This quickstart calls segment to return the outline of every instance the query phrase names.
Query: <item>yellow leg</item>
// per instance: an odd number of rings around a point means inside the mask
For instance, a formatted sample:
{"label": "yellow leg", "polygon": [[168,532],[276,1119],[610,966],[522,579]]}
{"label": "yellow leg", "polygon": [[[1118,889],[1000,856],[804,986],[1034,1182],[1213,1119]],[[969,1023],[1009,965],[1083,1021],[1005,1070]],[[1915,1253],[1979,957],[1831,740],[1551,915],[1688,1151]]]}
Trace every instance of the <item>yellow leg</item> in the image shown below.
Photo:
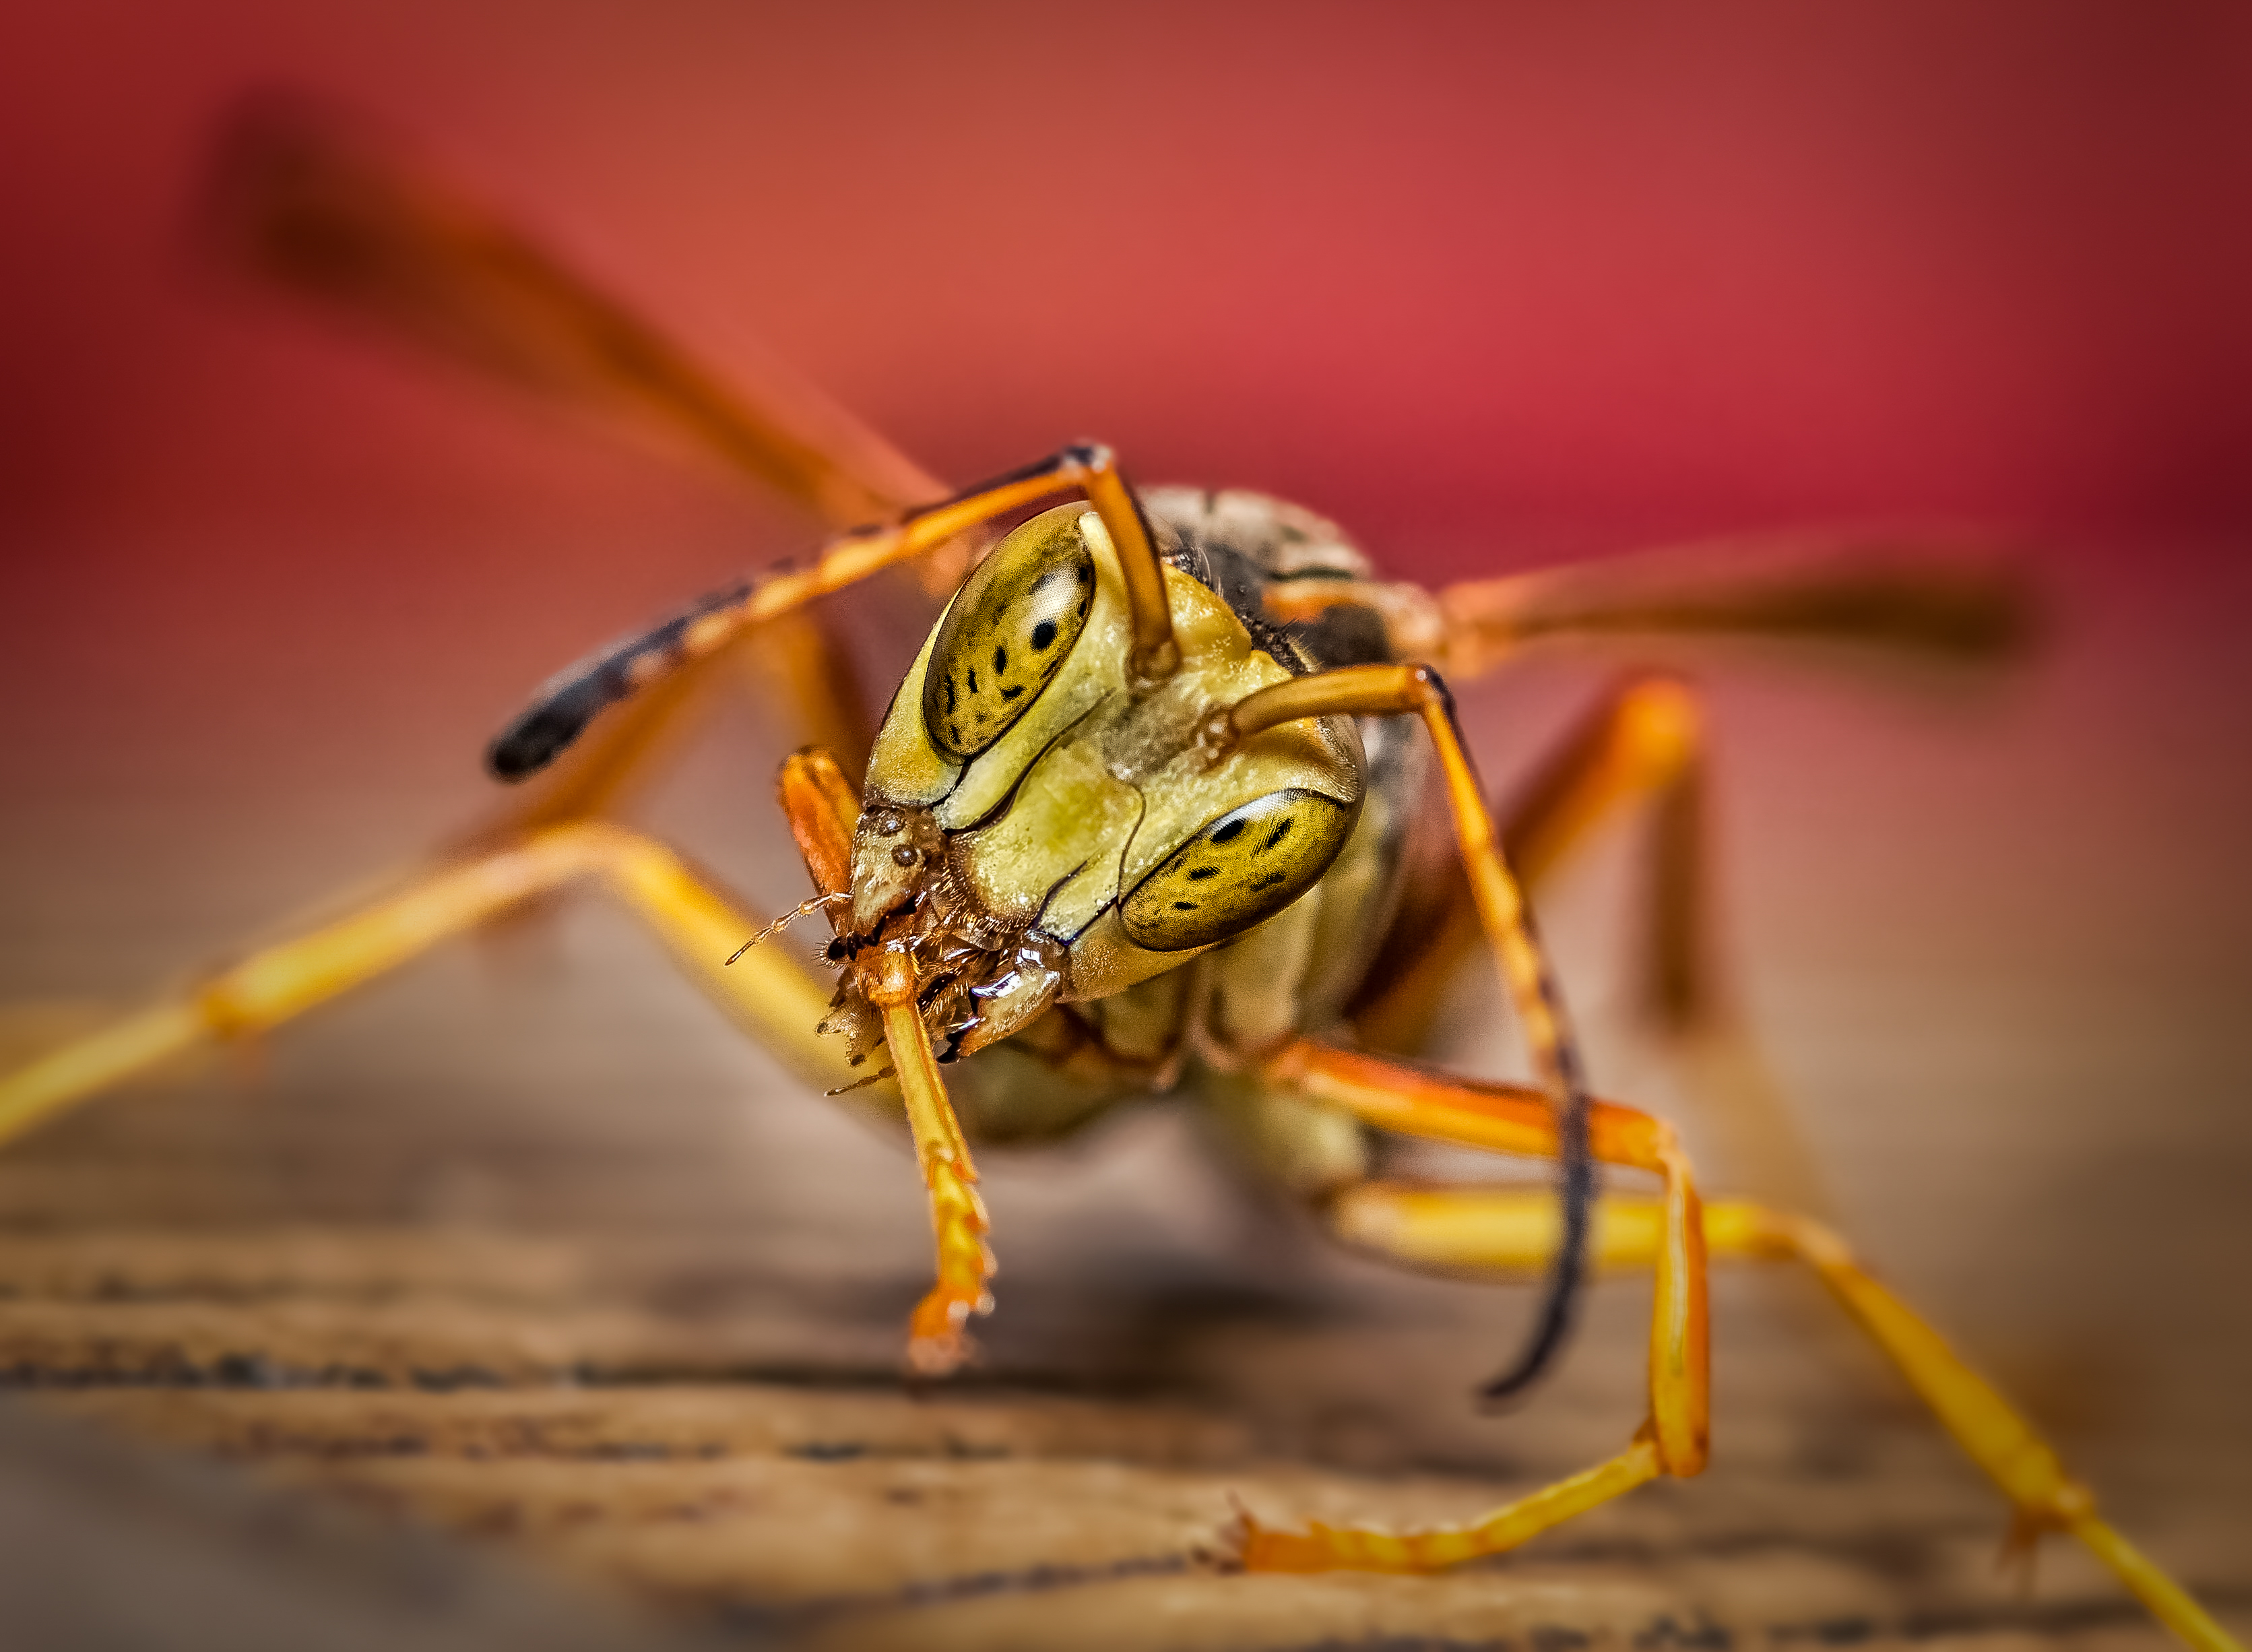
{"label": "yellow leg", "polygon": [[[1702,1208],[1687,1158],[1665,1121],[1616,1104],[1590,1102],[1587,1119],[1589,1150],[1599,1162],[1655,1172],[1665,1182],[1660,1223],[1651,1250],[1657,1285],[1650,1343],[1648,1432],[1659,1471],[1679,1477],[1700,1473],[1708,1456],[1709,1379],[1708,1299]],[[1559,1144],[1556,1126],[1547,1096],[1526,1087],[1453,1078],[1308,1040],[1287,1047],[1255,1070],[1258,1081],[1330,1106],[1391,1132],[1523,1156],[1553,1158]],[[1551,1264],[1567,1215],[1547,1201],[1554,1223],[1542,1261]]]}
{"label": "yellow leg", "polygon": [[1312,1522],[1303,1532],[1268,1530],[1244,1516],[1238,1537],[1241,1563],[1247,1570],[1305,1573],[1343,1569],[1397,1572],[1436,1572],[1472,1558],[1513,1550],[1540,1532],[1655,1478],[1662,1472],[1656,1446],[1643,1436],[1618,1456],[1463,1525],[1397,1533],[1370,1528],[1335,1528]]}
{"label": "yellow leg", "polygon": [[968,1360],[972,1349],[963,1328],[970,1315],[990,1313],[994,1304],[986,1283],[995,1271],[995,1260],[984,1239],[990,1223],[976,1189],[977,1172],[957,1119],[949,1103],[916,1003],[913,975],[906,958],[893,956],[899,966],[879,1000],[930,1204],[936,1257],[935,1284],[911,1316],[907,1354],[912,1369],[925,1376],[944,1376]]}
{"label": "yellow leg", "polygon": [[742,1026],[812,1084],[828,1090],[852,1077],[834,1042],[817,1040],[812,1031],[825,1013],[830,989],[775,949],[753,953],[731,968],[722,962],[760,927],[760,919],[717,892],[669,847],[614,825],[585,822],[547,828],[418,876],[396,893],[302,936],[260,950],[178,998],[52,1052],[0,1081],[0,1142],[4,1142],[99,1091],[198,1044],[265,1031],[409,961],[434,944],[490,920],[531,898],[588,878],[623,900],[656,929],[683,968]]}
{"label": "yellow leg", "polygon": [[[1743,1202],[1724,1201],[1704,1207],[1704,1238],[1711,1256],[1797,1259],[1811,1266],[1848,1314],[1871,1335],[1967,1453],[2012,1501],[2020,1534],[2067,1530],[2082,1540],[2168,1628],[2202,1652],[2235,1652],[2235,1643],[2186,1593],[2097,1516],[2092,1494],[2068,1474],[2055,1450],[1924,1321],[1863,1270],[1838,1236],[1816,1222]],[[1338,1237],[1400,1261],[1453,1269],[1528,1272],[1544,1266],[1560,1236],[1553,1202],[1539,1195],[1499,1189],[1425,1188],[1367,1183],[1343,1192],[1329,1208]],[[1665,1200],[1606,1196],[1597,1207],[1591,1252],[1600,1266],[1664,1268],[1673,1212]]]}
{"label": "yellow leg", "polygon": [[[1246,1515],[1239,1545],[1247,1569],[1303,1572],[1334,1568],[1428,1571],[1516,1547],[1541,1531],[1664,1473],[1683,1477],[1701,1472],[1708,1454],[1709,1355],[1705,1223],[1687,1161],[1664,1122],[1625,1108],[1594,1102],[1588,1111],[1589,1145],[1598,1161],[1655,1171],[1665,1181],[1646,1254],[1658,1275],[1650,1342],[1649,1418],[1623,1454],[1468,1523],[1403,1534],[1315,1525],[1303,1533],[1267,1529]],[[1522,1087],[1445,1079],[1373,1057],[1302,1041],[1261,1066],[1259,1078],[1395,1132],[1519,1154],[1553,1156],[1558,1135],[1547,1097]],[[1372,1207],[1377,1191],[1365,1185],[1339,1195],[1335,1219],[1346,1237],[1369,1241],[1359,1227],[1384,1213]],[[1553,1198],[1527,1195],[1545,1212],[1547,1223],[1534,1265],[1547,1265],[1559,1248],[1564,1218]]]}

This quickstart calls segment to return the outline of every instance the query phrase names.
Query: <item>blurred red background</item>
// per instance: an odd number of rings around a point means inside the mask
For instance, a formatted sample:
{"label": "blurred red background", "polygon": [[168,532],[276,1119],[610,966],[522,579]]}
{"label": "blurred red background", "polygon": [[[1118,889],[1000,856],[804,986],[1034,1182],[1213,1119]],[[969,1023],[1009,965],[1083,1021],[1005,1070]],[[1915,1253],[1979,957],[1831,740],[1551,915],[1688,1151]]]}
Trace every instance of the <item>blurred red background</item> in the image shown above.
{"label": "blurred red background", "polygon": [[[2040,521],[2240,521],[2252,498],[2243,441],[2252,394],[2246,79],[2252,31],[2238,8],[1727,6],[1679,18],[1515,7],[1207,8],[271,5],[23,8],[7,23],[7,493],[11,516],[142,522],[284,512],[490,510],[639,512],[612,473],[528,488],[463,436],[497,415],[472,405],[446,424],[367,371],[216,322],[185,290],[170,244],[213,109],[247,82],[282,80],[336,93],[397,122],[720,356],[759,337],[941,465],[972,471],[1093,422],[1160,471],[1199,466],[1309,496],[1374,532],[1468,557],[1540,516],[1625,533],[1695,520],[1936,509]],[[343,404],[320,422],[288,416],[314,399]]]}
{"label": "blurred red background", "polygon": [[[333,885],[404,857],[481,803],[476,750],[525,689],[587,645],[809,534],[733,483],[322,326],[198,268],[183,234],[214,115],[247,84],[304,85],[371,110],[724,366],[773,352],[945,476],[973,479],[1085,433],[1115,443],[1139,477],[1259,485],[1336,515],[1396,572],[1435,581],[1727,529],[1865,520],[1968,525],[2024,542],[2051,592],[2056,632],[2046,660],[1968,708],[1759,674],[1716,680],[1733,935],[1853,1224],[1884,1260],[2005,1364],[2100,1366],[2139,1453],[2174,1444],[2177,1480],[2252,1487],[2242,1418],[2177,1382],[2252,1383],[2242,1306],[2252,972],[2246,543],[2252,508],[2252,13],[2228,5],[997,7],[351,3],[84,3],[0,17],[0,580],[7,992],[130,996]],[[721,755],[675,813],[723,859],[765,796],[764,763]],[[1480,689],[1471,701],[1487,762],[1505,773],[1581,677],[1546,698]]]}

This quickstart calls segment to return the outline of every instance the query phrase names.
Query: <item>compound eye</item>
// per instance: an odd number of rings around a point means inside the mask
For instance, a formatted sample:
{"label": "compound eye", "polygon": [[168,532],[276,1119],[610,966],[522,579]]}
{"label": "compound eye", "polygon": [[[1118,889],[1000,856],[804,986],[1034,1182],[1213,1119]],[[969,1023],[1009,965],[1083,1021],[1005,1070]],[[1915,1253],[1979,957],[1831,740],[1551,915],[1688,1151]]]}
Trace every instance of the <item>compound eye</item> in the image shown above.
{"label": "compound eye", "polygon": [[922,697],[923,722],[934,744],[954,758],[969,759],[993,744],[1030,706],[1059,669],[1084,628],[1095,588],[1095,563],[1078,526],[1082,507],[1066,507],[1028,522],[1009,536],[964,583],[940,629],[926,673]]}
{"label": "compound eye", "polygon": [[1248,929],[1292,903],[1320,878],[1343,847],[1359,810],[1309,791],[1292,789],[1269,794],[1215,818],[1143,878],[1122,903],[1123,924],[1132,941],[1153,951],[1171,951],[1207,945]]}

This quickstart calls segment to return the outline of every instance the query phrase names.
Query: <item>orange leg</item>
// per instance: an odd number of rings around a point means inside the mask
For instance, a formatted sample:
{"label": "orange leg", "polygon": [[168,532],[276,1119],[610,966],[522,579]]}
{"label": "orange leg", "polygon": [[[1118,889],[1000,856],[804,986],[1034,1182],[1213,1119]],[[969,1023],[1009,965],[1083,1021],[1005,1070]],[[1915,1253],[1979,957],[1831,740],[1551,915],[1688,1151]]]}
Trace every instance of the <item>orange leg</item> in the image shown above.
{"label": "orange leg", "polygon": [[[994,1303],[986,1285],[996,1266],[984,1238],[990,1224],[975,1185],[978,1177],[967,1143],[944,1087],[918,1006],[915,972],[910,951],[885,946],[871,999],[878,1007],[930,1204],[936,1254],[935,1281],[911,1317],[907,1357],[912,1369],[925,1376],[942,1376],[959,1367],[971,1354],[964,1327],[970,1315],[990,1313]],[[852,833],[861,806],[849,783],[829,754],[810,749],[795,755],[785,763],[781,785],[782,803],[818,893],[825,896],[849,896]],[[850,921],[839,905],[836,919],[840,929]]]}
{"label": "orange leg", "polygon": [[[1658,1171],[1666,1184],[1662,1198],[1606,1196],[1598,1206],[1590,1249],[1602,1265],[1655,1268],[1658,1286],[1651,1344],[1651,1421],[1623,1456],[1463,1525],[1407,1534],[1314,1527],[1301,1534],[1246,1524],[1244,1564],[1266,1570],[1367,1569],[1427,1571],[1509,1547],[1658,1473],[1692,1474],[1703,1464],[1707,1409],[1706,1257],[1798,1259],[1811,1267],[1849,1314],[1871,1335],[1967,1453],[2012,1502],[2021,1540],[2054,1530],[2079,1537],[2167,1627],[2201,1652],[2238,1652],[2235,1643],[2186,1593],[2097,1516],[2092,1494],[2068,1474],[2054,1448],[1925,1321],[1862,1269],[1843,1241],[1819,1223],[1740,1201],[1699,1205],[1686,1162],[1664,1122],[1624,1107],[1598,1101],[1590,1107],[1591,1145],[1602,1161]],[[1291,1046],[1263,1066],[1260,1077],[1389,1131],[1512,1154],[1548,1157],[1556,1148],[1545,1097],[1523,1088],[1452,1079],[1308,1042]],[[1561,1237],[1554,1202],[1543,1195],[1502,1188],[1428,1188],[1366,1182],[1340,1192],[1327,1208],[1338,1237],[1404,1263],[1516,1273],[1547,1266]],[[1666,1443],[1672,1438],[1693,1441],[1694,1453],[1677,1457]]]}
{"label": "orange leg", "polygon": [[[1696,1101],[1699,1119],[1720,1127],[1730,1180],[1803,1209],[1827,1209],[1822,1179],[1786,1100],[1749,1034],[1713,953],[1706,838],[1706,736],[1695,693],[1668,676],[1637,676],[1618,683],[1498,812],[1505,856],[1533,890],[1615,812],[1638,805],[1649,809],[1651,832],[1646,927],[1639,938],[1645,1006],[1668,1037],[1667,1050]],[[1416,892],[1400,915],[1359,1000],[1347,1008],[1359,1042],[1367,1047],[1410,1056],[1423,1044],[1442,991],[1478,938],[1465,875],[1453,861],[1430,853],[1410,883]]]}
{"label": "orange leg", "polygon": [[[1589,1102],[1587,1118],[1589,1150],[1602,1163],[1653,1172],[1665,1182],[1663,1230],[1654,1249],[1658,1293],[1650,1346],[1650,1471],[1686,1477],[1700,1472],[1708,1456],[1709,1353],[1704,1227],[1691,1167],[1670,1126],[1652,1116],[1612,1103]],[[1258,1079],[1394,1133],[1520,1156],[1553,1159],[1560,1147],[1553,1105],[1541,1092],[1521,1086],[1443,1077],[1402,1063],[1301,1040],[1260,1065]],[[1512,1521],[1513,1544],[1531,1532]],[[1558,1247],[1552,1241],[1542,1259],[1550,1259]],[[1544,1201],[1555,1222],[1554,1202]]]}

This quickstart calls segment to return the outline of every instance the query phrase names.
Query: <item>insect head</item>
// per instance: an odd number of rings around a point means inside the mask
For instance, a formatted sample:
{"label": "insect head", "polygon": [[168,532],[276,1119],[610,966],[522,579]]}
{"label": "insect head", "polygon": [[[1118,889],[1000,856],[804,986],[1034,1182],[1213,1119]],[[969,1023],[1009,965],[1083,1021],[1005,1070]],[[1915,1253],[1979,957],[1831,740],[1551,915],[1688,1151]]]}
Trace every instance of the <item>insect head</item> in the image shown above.
{"label": "insect head", "polygon": [[[1164,572],[1180,666],[1154,686],[1130,680],[1131,629],[1123,573],[1099,513],[1077,502],[1045,512],[1013,531],[960,588],[899,688],[874,743],[853,846],[850,924],[831,951],[838,959],[872,964],[872,948],[912,951],[927,1022],[949,1060],[1009,1035],[1060,1000],[1105,997],[1179,965],[1281,911],[1318,881],[1345,845],[1360,812],[1363,758],[1350,718],[1309,718],[1267,730],[1217,761],[1198,737],[1215,711],[1294,673],[1259,644],[1217,593],[1170,564]],[[875,1041],[875,1019],[850,969],[830,1026],[862,1049]]]}

